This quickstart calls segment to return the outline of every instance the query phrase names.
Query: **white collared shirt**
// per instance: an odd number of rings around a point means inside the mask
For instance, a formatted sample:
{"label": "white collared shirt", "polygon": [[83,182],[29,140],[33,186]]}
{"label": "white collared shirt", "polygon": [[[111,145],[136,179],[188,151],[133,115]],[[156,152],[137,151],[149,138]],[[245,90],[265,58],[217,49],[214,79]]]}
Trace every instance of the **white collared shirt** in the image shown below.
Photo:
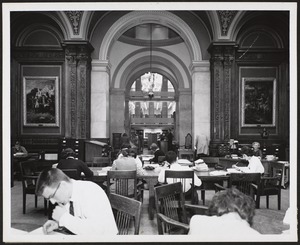
{"label": "white collared shirt", "polygon": [[[71,180],[73,185],[73,190],[72,195],[70,201],[72,201],[74,210],[74,216],[68,212],[64,214],[59,221],[59,226],[63,226],[72,232],[77,235],[116,235],[118,231],[109,200],[106,194],[101,187],[94,183],[89,181],[81,181]],[[65,206],[67,210],[70,205],[68,202]]]}

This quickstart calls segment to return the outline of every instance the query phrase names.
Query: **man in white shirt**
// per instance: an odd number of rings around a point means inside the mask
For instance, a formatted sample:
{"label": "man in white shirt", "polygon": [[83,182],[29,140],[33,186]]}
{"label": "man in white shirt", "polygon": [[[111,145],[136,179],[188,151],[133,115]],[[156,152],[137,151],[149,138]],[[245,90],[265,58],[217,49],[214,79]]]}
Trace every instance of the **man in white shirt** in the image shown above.
{"label": "man in white shirt", "polygon": [[95,183],[88,181],[72,180],[59,169],[53,167],[52,169],[42,171],[38,179],[36,187],[36,195],[42,196],[54,204],[58,204],[53,211],[52,216],[53,220],[49,220],[44,224],[43,229],[44,233],[48,234],[60,227],[64,227],[72,233],[78,235],[116,235],[118,231],[110,203],[104,191]]}
{"label": "man in white shirt", "polygon": [[[178,162],[176,153],[172,151],[168,151],[166,154],[165,160],[163,168],[160,172],[159,175],[158,180],[160,183],[164,183],[165,181],[165,170],[172,170],[176,171],[187,170],[192,170],[187,166],[181,166]],[[186,179],[185,185],[182,186],[185,186],[184,193],[188,192],[191,188],[192,179]],[[194,176],[194,185],[197,186],[201,186],[202,182],[201,181],[195,173]],[[169,184],[174,182],[174,179],[168,178],[167,181],[168,185]]]}

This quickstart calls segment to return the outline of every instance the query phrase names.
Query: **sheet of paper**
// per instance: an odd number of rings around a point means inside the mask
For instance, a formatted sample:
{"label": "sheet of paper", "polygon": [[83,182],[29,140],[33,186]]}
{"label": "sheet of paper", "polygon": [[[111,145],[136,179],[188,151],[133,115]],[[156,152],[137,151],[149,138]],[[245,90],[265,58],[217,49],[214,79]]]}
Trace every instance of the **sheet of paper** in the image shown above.
{"label": "sheet of paper", "polygon": [[[44,228],[40,227],[30,232],[27,233],[30,235],[45,235],[47,234],[44,234],[43,229]],[[63,235],[65,234],[61,233],[53,231],[54,232],[52,232],[48,234],[47,235]]]}

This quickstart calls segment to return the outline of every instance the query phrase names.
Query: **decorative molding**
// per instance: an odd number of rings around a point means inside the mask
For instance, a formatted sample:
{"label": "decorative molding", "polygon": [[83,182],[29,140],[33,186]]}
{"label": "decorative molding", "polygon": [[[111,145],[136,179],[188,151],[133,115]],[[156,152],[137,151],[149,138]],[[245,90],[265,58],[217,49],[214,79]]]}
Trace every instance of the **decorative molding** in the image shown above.
{"label": "decorative molding", "polygon": [[27,51],[20,50],[16,50],[12,52],[14,58],[18,60],[24,59],[28,59],[47,60],[47,61],[51,60],[64,60],[65,55],[63,51],[33,51],[25,50]]}
{"label": "decorative molding", "polygon": [[217,11],[218,16],[221,28],[221,34],[222,36],[226,36],[228,32],[230,26],[235,16],[238,12],[239,11],[229,11],[223,10],[225,11]]}
{"label": "decorative molding", "polygon": [[65,11],[66,15],[68,18],[72,26],[73,30],[73,34],[75,35],[79,35],[80,29],[80,25],[82,18],[83,12],[85,11]]}

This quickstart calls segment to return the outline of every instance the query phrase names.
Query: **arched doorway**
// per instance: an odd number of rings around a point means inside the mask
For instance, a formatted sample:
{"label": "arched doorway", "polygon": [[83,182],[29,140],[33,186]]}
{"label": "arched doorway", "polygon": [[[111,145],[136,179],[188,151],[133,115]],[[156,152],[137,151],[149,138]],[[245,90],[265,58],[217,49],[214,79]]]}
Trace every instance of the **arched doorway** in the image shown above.
{"label": "arched doorway", "polygon": [[170,80],[165,76],[159,73],[152,73],[148,72],[140,76],[134,81],[132,83],[131,87],[126,91],[127,95],[126,106],[129,109],[124,111],[128,114],[124,116],[128,124],[128,129],[130,129],[131,138],[135,141],[138,146],[139,152],[149,149],[151,143],[157,143],[165,151],[169,150],[166,142],[167,140],[167,135],[169,130],[176,132],[176,114],[177,102],[176,89]]}

